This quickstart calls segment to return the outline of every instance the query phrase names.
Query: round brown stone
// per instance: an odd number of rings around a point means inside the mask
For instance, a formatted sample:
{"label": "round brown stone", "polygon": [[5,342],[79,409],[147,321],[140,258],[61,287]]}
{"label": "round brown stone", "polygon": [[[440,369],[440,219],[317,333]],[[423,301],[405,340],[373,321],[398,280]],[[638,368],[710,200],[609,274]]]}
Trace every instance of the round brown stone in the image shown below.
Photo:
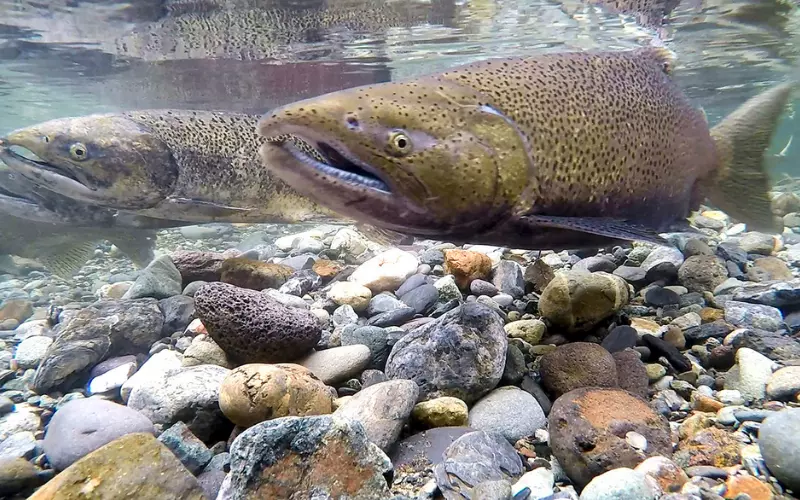
{"label": "round brown stone", "polygon": [[288,416],[302,416],[328,414],[332,412],[332,394],[325,384],[315,377],[312,372],[303,366],[288,364],[247,364],[234,369],[224,378],[220,388],[219,403],[221,409],[227,418],[240,427],[249,427],[257,423],[270,419]]}
{"label": "round brown stone", "polygon": [[583,387],[618,387],[616,362],[610,353],[604,348],[597,344],[582,342],[576,342],[560,346],[554,351],[544,355],[540,362],[540,372],[545,389],[556,398],[572,390]]}
{"label": "round brown stone", "polygon": [[[670,457],[672,453],[671,435],[668,422],[644,401],[621,389],[586,387],[571,391],[556,400],[549,415],[550,443],[555,456],[571,480],[581,488],[590,482],[593,478],[610,470],[623,467],[634,468],[647,457],[659,455]],[[643,452],[629,445],[626,434],[630,432],[638,433],[646,439],[647,445]]]}

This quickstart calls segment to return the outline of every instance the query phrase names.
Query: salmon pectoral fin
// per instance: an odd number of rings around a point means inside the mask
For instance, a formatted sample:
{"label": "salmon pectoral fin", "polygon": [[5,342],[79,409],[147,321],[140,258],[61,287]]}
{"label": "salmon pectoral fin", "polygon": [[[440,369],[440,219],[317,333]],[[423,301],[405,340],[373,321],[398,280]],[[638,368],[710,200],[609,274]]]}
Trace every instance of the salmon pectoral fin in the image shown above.
{"label": "salmon pectoral fin", "polygon": [[669,242],[663,238],[653,229],[620,219],[600,217],[566,217],[539,215],[528,215],[521,218],[528,223],[539,227],[564,229],[597,235],[615,239],[635,241],[644,241],[666,246],[670,246]]}
{"label": "salmon pectoral fin", "polygon": [[750,99],[711,129],[711,135],[715,143],[719,160],[718,170],[707,195],[712,203],[736,219],[747,224],[750,231],[781,232],[783,228],[782,221],[772,213],[769,176],[765,166],[764,157],[779,119],[786,108],[795,84],[791,82],[778,85]]}

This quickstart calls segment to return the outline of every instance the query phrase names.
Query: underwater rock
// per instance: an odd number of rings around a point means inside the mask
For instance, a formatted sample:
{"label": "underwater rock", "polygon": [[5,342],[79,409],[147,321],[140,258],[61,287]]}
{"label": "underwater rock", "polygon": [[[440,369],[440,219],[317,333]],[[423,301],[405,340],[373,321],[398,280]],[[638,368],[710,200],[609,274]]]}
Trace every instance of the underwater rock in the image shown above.
{"label": "underwater rock", "polygon": [[311,371],[301,366],[292,364],[249,364],[238,367],[226,375],[221,384],[219,397],[220,407],[227,418],[240,427],[249,427],[266,420],[288,416],[302,416],[328,414],[332,412],[332,396],[328,387],[313,375]]}
{"label": "underwater rock", "polygon": [[[392,472],[392,463],[379,447],[369,441],[363,428],[359,422],[333,415],[301,417],[284,417],[260,423],[242,432],[231,445],[231,471],[220,492],[220,499],[240,498],[245,499],[272,498],[308,498],[313,497],[366,499],[390,497],[385,474]],[[272,480],[280,474],[281,481]]]}
{"label": "underwater rock", "polygon": [[579,271],[572,271],[565,273],[558,273],[542,292],[539,303],[539,313],[557,327],[572,332],[589,330],[599,323],[617,312],[628,303],[629,297],[628,284],[618,276],[602,272],[590,273]]}
{"label": "underwater rock", "polygon": [[55,340],[50,346],[37,370],[32,389],[41,394],[65,381],[71,376],[91,368],[100,361],[116,356],[146,352],[154,342],[160,338],[163,326],[163,316],[156,300],[151,298],[144,299],[99,301],[79,311],[61,330]]}
{"label": "underwater rock", "polygon": [[424,400],[444,396],[454,396],[470,404],[497,386],[503,373],[507,348],[507,339],[502,320],[498,314],[488,306],[472,301],[452,310],[436,320],[423,325],[409,332],[394,345],[387,362],[386,375],[391,379],[407,379],[415,381],[420,386],[420,398]]}
{"label": "underwater rock", "polygon": [[316,316],[306,310],[287,307],[263,293],[238,287],[224,283],[208,283],[196,291],[195,298],[197,313],[212,338],[225,352],[231,360],[240,363],[279,362],[293,361],[310,351],[319,341],[321,334],[321,328]]}
{"label": "underwater rock", "polygon": [[176,267],[171,259],[168,255],[162,255],[153,260],[147,267],[140,272],[134,283],[123,296],[123,299],[131,299],[148,298],[163,299],[182,294],[182,277],[180,272]]}
{"label": "underwater rock", "polygon": [[225,419],[219,405],[219,390],[223,380],[230,370],[215,365],[202,365],[175,369],[141,381],[130,391],[127,406],[141,413],[152,421],[158,428],[163,429],[180,420],[185,422],[193,433],[203,441],[209,440],[212,435],[223,431],[231,425],[225,425]]}
{"label": "underwater rock", "polygon": [[92,485],[91,494],[93,498],[124,500],[165,498],[188,500],[205,500],[203,492],[196,480],[167,447],[163,445],[152,435],[143,433],[134,433],[118,438],[77,461],[46,484],[29,498],[33,500],[42,500],[85,497],[87,485]]}
{"label": "underwater rock", "polygon": [[544,388],[553,395],[555,399],[568,392],[583,387],[618,387],[616,364],[612,355],[599,345],[585,342],[576,342],[560,346],[555,350],[544,355],[540,361],[540,371]]}
{"label": "underwater rock", "polygon": [[242,288],[254,290],[277,289],[287,281],[294,271],[291,267],[285,265],[269,263],[241,257],[227,259],[221,263],[219,270],[220,274],[220,281]]}
{"label": "underwater rock", "polygon": [[453,276],[460,289],[468,289],[472,281],[478,279],[485,280],[490,276],[492,265],[491,259],[483,253],[473,251],[458,249],[449,249],[444,252],[444,267],[445,273]]}
{"label": "underwater rock", "polygon": [[[670,457],[672,452],[671,434],[668,422],[644,401],[621,389],[584,387],[565,394],[554,402],[549,417],[550,442],[555,456],[569,477],[577,486],[582,487],[589,483],[593,478],[610,470],[621,467],[635,467],[647,457],[657,455]],[[632,431],[644,437],[647,443],[643,452],[631,445],[624,436]],[[620,435],[618,428],[627,430]]]}
{"label": "underwater rock", "polygon": [[155,429],[151,421],[139,412],[124,406],[98,398],[94,397],[70,401],[59,409],[50,421],[42,446],[50,464],[57,470],[64,470],[81,458],[124,435],[143,432],[155,434]]}

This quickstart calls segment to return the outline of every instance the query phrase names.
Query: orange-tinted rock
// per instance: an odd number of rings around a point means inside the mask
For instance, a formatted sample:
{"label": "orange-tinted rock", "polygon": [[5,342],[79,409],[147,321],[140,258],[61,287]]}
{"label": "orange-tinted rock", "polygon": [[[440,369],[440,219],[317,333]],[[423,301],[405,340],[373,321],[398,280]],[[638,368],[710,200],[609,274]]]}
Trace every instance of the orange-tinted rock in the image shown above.
{"label": "orange-tinted rock", "polygon": [[777,280],[791,280],[793,276],[787,264],[782,259],[771,256],[756,259],[753,263],[752,267],[747,271],[747,275],[750,280],[759,282]]}
{"label": "orange-tinted rock", "polygon": [[18,323],[22,323],[33,315],[33,305],[29,300],[23,299],[11,299],[3,302],[0,308],[0,322],[12,319],[16,320]]}
{"label": "orange-tinted rock", "polygon": [[699,314],[703,323],[710,323],[715,321],[724,319],[724,310],[707,307],[705,307],[700,310]]}
{"label": "orange-tinted rock", "polygon": [[710,428],[695,433],[691,438],[681,441],[679,449],[675,454],[675,461],[683,467],[702,465],[708,465],[722,468],[736,465],[740,463],[741,457],[739,449],[739,442],[726,430],[715,428]]}
{"label": "orange-tinted rock", "polygon": [[[551,444],[553,453],[569,477],[579,488],[584,486],[596,476],[613,469],[623,467],[634,468],[647,457],[659,455],[670,457],[672,449],[670,430],[668,422],[644,401],[621,389],[586,387],[569,392],[555,401],[548,418]],[[626,438],[628,432],[638,433],[646,439],[648,445],[643,452],[632,446]]]}
{"label": "orange-tinted rock", "polygon": [[370,442],[362,425],[354,420],[333,415],[324,416],[287,417],[259,423],[243,432],[235,439],[230,449],[231,459],[230,493],[232,497],[244,500],[303,498],[329,498],[379,499],[391,497],[384,474],[392,470],[392,464],[388,458],[374,443]]}
{"label": "orange-tinted rock", "polygon": [[684,420],[684,422],[680,425],[679,434],[680,439],[683,440],[689,439],[699,432],[714,425],[715,420],[713,415],[702,413],[695,413]]}
{"label": "orange-tinted rock", "polygon": [[306,368],[296,364],[247,364],[234,369],[223,379],[219,392],[219,405],[225,416],[235,424],[242,427],[249,427],[261,421],[288,416],[301,416],[332,413],[332,396],[327,386],[314,376],[312,372]]}
{"label": "orange-tinted rock", "polygon": [[735,499],[738,495],[747,494],[751,500],[771,500],[775,497],[769,486],[764,483],[755,477],[747,475],[742,475],[738,476],[730,476],[726,482],[727,491],[723,497],[727,499]]}
{"label": "orange-tinted rock", "polygon": [[294,271],[291,267],[279,264],[269,263],[241,257],[225,259],[220,268],[220,281],[244,288],[255,290],[262,290],[272,288],[278,289],[291,276]]}
{"label": "orange-tinted rock", "polygon": [[196,479],[181,463],[170,450],[149,433],[134,433],[122,437],[107,444],[82,458],[60,473],[31,496],[29,500],[70,499],[117,500],[134,499],[167,499],[200,500],[206,498]]}
{"label": "orange-tinted rock", "polygon": [[337,262],[325,259],[317,259],[312,266],[312,270],[324,280],[331,279],[344,269],[343,265]]}
{"label": "orange-tinted rock", "polygon": [[726,405],[711,397],[697,393],[693,393],[692,398],[692,402],[693,408],[701,412],[715,413]]}
{"label": "orange-tinted rock", "polygon": [[646,474],[654,478],[658,483],[664,493],[672,493],[680,491],[682,486],[689,481],[688,475],[676,464],[671,460],[665,457],[659,456],[655,456],[647,459],[636,467],[635,470]]}
{"label": "orange-tinted rock", "polygon": [[468,288],[471,282],[476,279],[487,279],[491,273],[492,263],[490,258],[484,254],[472,251],[459,249],[449,249],[444,251],[444,269],[446,274],[452,274],[458,286],[463,289]]}

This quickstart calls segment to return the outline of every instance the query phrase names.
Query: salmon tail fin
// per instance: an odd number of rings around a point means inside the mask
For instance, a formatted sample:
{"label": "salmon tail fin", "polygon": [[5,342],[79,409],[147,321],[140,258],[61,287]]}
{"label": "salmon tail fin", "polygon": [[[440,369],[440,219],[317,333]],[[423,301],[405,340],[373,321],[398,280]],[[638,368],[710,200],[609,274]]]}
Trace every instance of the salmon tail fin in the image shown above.
{"label": "salmon tail fin", "polygon": [[708,196],[712,203],[736,219],[747,224],[749,230],[780,233],[783,229],[782,220],[773,214],[770,194],[771,184],[765,164],[765,153],[770,143],[776,126],[789,101],[795,82],[788,82],[776,86],[750,99],[710,130],[717,149],[719,161],[717,176]]}

